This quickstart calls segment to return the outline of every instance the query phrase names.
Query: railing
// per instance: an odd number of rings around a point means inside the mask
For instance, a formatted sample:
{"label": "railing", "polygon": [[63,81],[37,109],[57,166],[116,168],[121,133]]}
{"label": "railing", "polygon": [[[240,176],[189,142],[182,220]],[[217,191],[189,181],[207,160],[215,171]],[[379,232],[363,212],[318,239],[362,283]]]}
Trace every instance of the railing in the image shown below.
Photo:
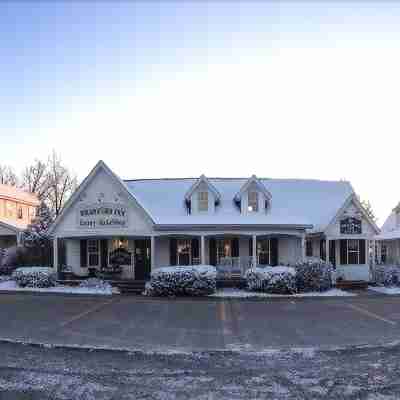
{"label": "railing", "polygon": [[217,277],[223,279],[228,279],[244,277],[246,271],[253,266],[253,257],[222,257],[216,266],[217,272]]}

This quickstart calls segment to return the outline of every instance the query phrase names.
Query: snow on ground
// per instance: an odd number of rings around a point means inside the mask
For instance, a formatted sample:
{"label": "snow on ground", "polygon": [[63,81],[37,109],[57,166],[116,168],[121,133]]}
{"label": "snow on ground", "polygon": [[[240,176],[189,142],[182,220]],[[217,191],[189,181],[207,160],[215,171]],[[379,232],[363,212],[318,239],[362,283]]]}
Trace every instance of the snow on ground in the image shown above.
{"label": "snow on ground", "polygon": [[369,286],[368,289],[382,294],[391,295],[399,295],[400,293],[400,287],[387,287],[373,286]]}
{"label": "snow on ground", "polygon": [[161,274],[167,274],[171,275],[184,273],[187,272],[195,273],[212,278],[216,278],[216,270],[215,266],[209,265],[189,265],[185,266],[166,266],[160,267],[151,272],[151,276],[157,276]]}
{"label": "snow on ground", "polygon": [[341,297],[352,296],[356,296],[355,294],[351,293],[338,289],[331,289],[327,291],[323,292],[315,292],[301,293],[290,295],[271,294],[267,293],[259,292],[251,292],[244,290],[233,288],[229,288],[220,290],[213,294],[208,297],[233,298],[253,298],[260,297],[258,298],[287,297],[291,298],[296,297],[334,297],[338,296]]}
{"label": "snow on ground", "polygon": [[27,287],[23,288],[18,286],[15,281],[11,280],[7,280],[5,281],[0,281],[0,291],[7,291],[30,292],[53,293],[76,294],[85,294],[106,295],[119,294],[118,289],[114,288],[110,289],[104,288],[99,288],[77,287],[59,285],[54,287],[44,288],[31,288]]}

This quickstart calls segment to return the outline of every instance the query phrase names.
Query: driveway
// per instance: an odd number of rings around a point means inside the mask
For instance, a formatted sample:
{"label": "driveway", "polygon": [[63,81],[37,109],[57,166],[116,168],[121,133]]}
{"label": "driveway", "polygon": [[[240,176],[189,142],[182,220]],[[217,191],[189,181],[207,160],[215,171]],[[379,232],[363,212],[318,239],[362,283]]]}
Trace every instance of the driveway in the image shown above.
{"label": "driveway", "polygon": [[342,298],[308,299],[284,299],[260,301],[244,300],[198,300],[186,299],[166,300],[118,296],[107,298],[100,297],[60,296],[20,294],[0,295],[0,339],[60,345],[73,345],[159,352],[227,350],[262,351],[273,348],[314,347],[329,348],[365,344],[375,345],[396,341],[400,336],[400,297],[388,296],[365,296]]}

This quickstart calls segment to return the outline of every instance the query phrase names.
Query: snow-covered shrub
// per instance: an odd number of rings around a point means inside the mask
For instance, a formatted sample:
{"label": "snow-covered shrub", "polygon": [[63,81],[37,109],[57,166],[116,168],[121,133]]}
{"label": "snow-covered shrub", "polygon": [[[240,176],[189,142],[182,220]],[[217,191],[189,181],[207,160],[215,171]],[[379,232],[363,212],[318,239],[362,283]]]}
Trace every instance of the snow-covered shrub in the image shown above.
{"label": "snow-covered shrub", "polygon": [[97,278],[90,278],[83,280],[78,286],[84,288],[97,289],[101,291],[112,291],[112,286],[107,282]]}
{"label": "snow-covered shrub", "polygon": [[17,266],[21,266],[23,263],[23,258],[27,250],[22,247],[18,246],[13,246],[8,248],[4,249],[3,254],[3,256],[1,260],[1,267]]}
{"label": "snow-covered shrub", "polygon": [[379,285],[387,287],[400,286],[400,267],[396,266],[384,265],[379,265],[374,268],[373,272],[375,283]]}
{"label": "snow-covered shrub", "polygon": [[246,271],[245,276],[247,288],[252,291],[259,291],[276,294],[292,294],[297,292],[296,285],[296,272],[293,267],[277,266],[275,267],[254,267]]}
{"label": "snow-covered shrub", "polygon": [[321,292],[331,289],[333,285],[333,266],[329,263],[317,258],[310,258],[305,261],[301,261],[293,266],[296,271],[296,287],[299,292],[310,292],[314,291]]}
{"label": "snow-covered shrub", "polygon": [[216,271],[215,267],[207,265],[198,265],[194,266],[163,267],[156,270],[151,273],[151,280],[146,284],[145,295],[152,296],[203,296],[211,294],[216,291]]}
{"label": "snow-covered shrub", "polygon": [[24,267],[22,268],[17,268],[12,274],[12,279],[21,287],[46,288],[51,287],[56,285],[56,275],[52,268],[42,267]]}

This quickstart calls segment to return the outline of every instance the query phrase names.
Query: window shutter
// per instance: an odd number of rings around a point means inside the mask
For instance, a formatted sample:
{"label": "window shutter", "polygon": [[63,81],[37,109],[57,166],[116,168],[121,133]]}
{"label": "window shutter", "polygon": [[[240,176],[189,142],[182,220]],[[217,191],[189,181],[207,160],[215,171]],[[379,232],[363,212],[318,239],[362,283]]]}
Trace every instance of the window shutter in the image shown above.
{"label": "window shutter", "polygon": [[101,267],[103,268],[107,268],[108,264],[108,241],[107,239],[103,239],[100,241],[101,251]]}
{"label": "window shutter", "polygon": [[347,265],[347,240],[345,239],[341,239],[340,242],[340,264],[343,265]]}
{"label": "window shutter", "polygon": [[170,238],[170,265],[173,266],[177,265],[177,239],[175,238]]}
{"label": "window shutter", "polygon": [[271,265],[274,266],[278,265],[279,261],[278,246],[278,238],[272,238],[270,239],[271,257]]}
{"label": "window shutter", "polygon": [[87,266],[87,240],[80,240],[80,263],[82,268],[88,267]]}
{"label": "window shutter", "polygon": [[364,239],[360,239],[359,242],[359,264],[365,264],[366,262],[366,240]]}
{"label": "window shutter", "polygon": [[239,239],[237,238],[233,238],[231,242],[232,248],[232,252],[231,250],[232,257],[239,257]]}
{"label": "window shutter", "polygon": [[249,239],[249,256],[252,257],[253,255],[253,251],[252,240],[254,239],[250,238]]}
{"label": "window shutter", "polygon": [[325,241],[326,240],[322,239],[320,241],[320,258],[325,261],[326,259],[325,245]]}
{"label": "window shutter", "polygon": [[199,239],[197,238],[193,238],[191,242],[191,246],[192,258],[199,258]]}
{"label": "window shutter", "polygon": [[215,238],[210,238],[209,241],[209,258],[210,264],[215,266],[216,264],[216,242]]}

